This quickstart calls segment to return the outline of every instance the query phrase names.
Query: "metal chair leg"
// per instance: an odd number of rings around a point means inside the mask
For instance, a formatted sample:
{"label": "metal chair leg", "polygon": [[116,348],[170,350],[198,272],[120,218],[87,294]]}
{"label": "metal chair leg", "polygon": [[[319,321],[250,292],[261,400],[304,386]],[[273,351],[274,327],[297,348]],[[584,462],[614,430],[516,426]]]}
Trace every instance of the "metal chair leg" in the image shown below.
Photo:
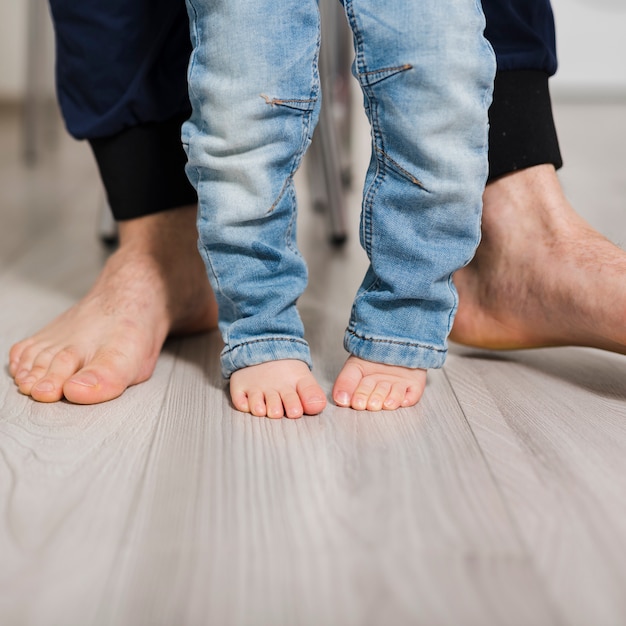
{"label": "metal chair leg", "polygon": [[48,12],[48,3],[44,0],[28,0],[27,13],[27,37],[25,91],[23,110],[22,153],[27,164],[34,165],[40,156],[42,144],[45,140],[53,140],[56,132],[56,109],[53,86],[51,77],[53,73],[50,55],[52,49],[50,20]]}
{"label": "metal chair leg", "polygon": [[105,245],[113,247],[118,244],[118,229],[109,205],[104,195],[98,209],[98,235],[100,239]]}
{"label": "metal chair leg", "polygon": [[347,79],[349,72],[349,63],[346,68],[345,16],[341,12],[340,5],[334,0],[320,3],[323,40],[320,56],[320,74],[322,86],[322,104],[317,132],[311,147],[309,165],[309,183],[314,207],[324,207],[328,215],[331,244],[338,245],[344,243],[347,237],[344,185],[349,176],[349,137],[349,103],[349,85]]}

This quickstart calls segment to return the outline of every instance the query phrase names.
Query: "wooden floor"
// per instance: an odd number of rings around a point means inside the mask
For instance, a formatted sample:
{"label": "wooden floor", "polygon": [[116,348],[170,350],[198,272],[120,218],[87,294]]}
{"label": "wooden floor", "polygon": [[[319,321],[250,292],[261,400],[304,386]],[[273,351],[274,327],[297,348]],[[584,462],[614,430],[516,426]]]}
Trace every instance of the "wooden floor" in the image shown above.
{"label": "wooden floor", "polygon": [[[98,406],[40,405],[17,393],[4,364],[0,376],[0,622],[1,626],[286,625],[538,626],[543,625],[617,626],[626,624],[626,358],[598,351],[570,348],[499,354],[455,349],[443,371],[431,372],[424,399],[417,408],[371,415],[329,407],[321,416],[272,422],[232,411],[218,370],[219,337],[212,335],[168,342],[152,380],[128,390],[120,399]],[[19,126],[15,114],[3,111],[0,124],[0,354],[84,294],[97,273],[105,254],[95,235],[100,190],[89,149],[60,135],[35,169],[19,161]],[[555,108],[567,164],[562,179],[574,204],[593,224],[618,242],[626,242],[626,106],[561,104]],[[310,210],[302,188],[301,245],[311,264],[312,283],[301,305],[319,376],[327,391],[345,356],[340,345],[351,298],[365,265],[356,238],[358,199],[351,196],[351,241],[342,252],[326,247],[324,219]],[[369,139],[361,132],[355,152],[363,154]]]}

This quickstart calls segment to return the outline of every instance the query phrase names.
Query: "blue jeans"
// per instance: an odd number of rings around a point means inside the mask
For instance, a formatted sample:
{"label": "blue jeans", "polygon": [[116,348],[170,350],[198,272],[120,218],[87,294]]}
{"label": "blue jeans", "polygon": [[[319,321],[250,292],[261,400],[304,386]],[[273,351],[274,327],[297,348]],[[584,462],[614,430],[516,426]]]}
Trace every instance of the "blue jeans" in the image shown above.
{"label": "blue jeans", "polygon": [[[344,7],[353,32],[356,57],[352,70],[363,91],[365,109],[372,127],[372,153],[363,195],[360,239],[371,263],[355,299],[343,344],[350,353],[363,359],[414,368],[434,368],[443,365],[457,300],[451,275],[471,260],[480,237],[481,197],[487,175],[487,114],[495,69],[492,49],[483,37],[484,19],[477,0],[344,0]],[[183,142],[188,155],[187,172],[199,195],[199,246],[219,303],[220,327],[225,343],[221,365],[226,378],[237,369],[276,359],[299,359],[312,365],[296,303],[307,282],[307,268],[296,246],[296,203],[293,180],[318,118],[321,97],[317,61],[321,36],[317,0],[188,0],[193,48],[188,76],[193,114],[183,128]]]}

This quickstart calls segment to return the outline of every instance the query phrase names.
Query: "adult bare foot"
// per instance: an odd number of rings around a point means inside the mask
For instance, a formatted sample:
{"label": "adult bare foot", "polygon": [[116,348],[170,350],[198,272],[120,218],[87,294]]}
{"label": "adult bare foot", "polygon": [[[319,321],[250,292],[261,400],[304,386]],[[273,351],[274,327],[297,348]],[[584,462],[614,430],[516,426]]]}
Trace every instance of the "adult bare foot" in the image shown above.
{"label": "adult bare foot", "polygon": [[383,409],[388,410],[394,410],[401,407],[407,407],[415,405],[421,399],[426,383],[426,369],[413,369],[366,361],[351,355],[347,360],[335,382],[332,394],[334,401],[338,406],[360,410],[379,411]]}
{"label": "adult bare foot", "polygon": [[233,404],[237,410],[261,417],[278,418],[285,416],[289,418],[301,418],[304,414],[313,415],[320,413],[326,405],[326,398],[323,391],[304,362],[297,360],[278,360],[263,363],[238,370],[232,374],[230,381],[230,391]]}
{"label": "adult bare foot", "polygon": [[564,195],[552,165],[541,165],[507,175],[488,185],[484,195],[483,237],[474,260],[468,266],[455,274],[454,281],[459,293],[459,307],[451,336],[452,340],[466,345],[492,349],[511,349],[563,345],[591,346],[626,354],[626,254],[594,230],[576,214]]}
{"label": "adult bare foot", "polygon": [[203,331],[216,327],[217,309],[196,244],[195,207],[190,206],[119,223],[120,247],[108,260],[94,286],[83,299],[35,335],[14,345],[10,351],[10,372],[21,392],[41,402],[54,402],[64,397],[73,403],[90,404],[106,401],[119,396],[127,387],[146,380],[151,376],[163,344],[169,333],[190,333]]}

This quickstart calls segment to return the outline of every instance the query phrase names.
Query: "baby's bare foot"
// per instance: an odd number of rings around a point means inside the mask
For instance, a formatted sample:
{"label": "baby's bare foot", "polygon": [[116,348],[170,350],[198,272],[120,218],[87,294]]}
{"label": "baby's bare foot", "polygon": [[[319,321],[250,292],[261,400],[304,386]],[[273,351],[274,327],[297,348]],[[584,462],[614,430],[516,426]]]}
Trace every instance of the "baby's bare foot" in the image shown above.
{"label": "baby's bare foot", "polygon": [[64,398],[78,404],[92,404],[116,398],[129,386],[146,380],[151,376],[164,341],[169,332],[187,333],[203,331],[215,327],[217,316],[216,305],[196,246],[195,207],[187,207],[125,222],[120,225],[120,247],[109,259],[91,291],[79,302],[39,332],[11,348],[9,369],[20,391],[38,401],[53,402]]}
{"label": "baby's bare foot", "polygon": [[334,400],[338,406],[370,411],[389,410],[415,405],[421,399],[426,383],[426,369],[414,369],[366,361],[351,355],[347,360],[335,383],[332,394]]}
{"label": "baby's bare foot", "polygon": [[267,362],[241,369],[233,373],[230,380],[230,391],[233,404],[237,410],[261,417],[278,418],[285,416],[289,418],[299,418],[305,414],[312,415],[320,413],[326,405],[326,398],[323,391],[304,362],[297,360],[280,360]]}

